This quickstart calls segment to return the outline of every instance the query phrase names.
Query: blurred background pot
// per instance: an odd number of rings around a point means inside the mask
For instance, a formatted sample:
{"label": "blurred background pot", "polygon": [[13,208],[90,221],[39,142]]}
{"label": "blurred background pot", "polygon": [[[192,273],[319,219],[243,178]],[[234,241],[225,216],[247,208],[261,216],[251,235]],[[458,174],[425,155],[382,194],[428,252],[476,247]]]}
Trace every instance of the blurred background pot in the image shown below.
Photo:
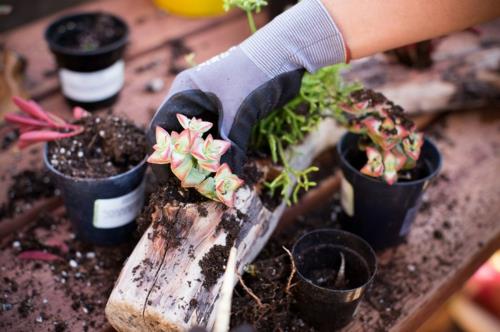
{"label": "blurred background pot", "polygon": [[331,331],[347,325],[353,318],[364,294],[371,284],[377,268],[377,261],[373,249],[361,238],[353,234],[344,231],[332,229],[322,229],[305,234],[294,245],[292,252],[297,272],[298,283],[294,289],[297,302],[297,307],[304,319],[320,331]]}
{"label": "blurred background pot", "polygon": [[57,19],[45,30],[45,38],[57,62],[62,90],[65,97],[71,105],[79,105],[89,110],[112,105],[116,100],[124,84],[125,66],[123,58],[125,47],[128,41],[129,30],[127,24],[119,17],[104,12],[91,12],[70,15]]}

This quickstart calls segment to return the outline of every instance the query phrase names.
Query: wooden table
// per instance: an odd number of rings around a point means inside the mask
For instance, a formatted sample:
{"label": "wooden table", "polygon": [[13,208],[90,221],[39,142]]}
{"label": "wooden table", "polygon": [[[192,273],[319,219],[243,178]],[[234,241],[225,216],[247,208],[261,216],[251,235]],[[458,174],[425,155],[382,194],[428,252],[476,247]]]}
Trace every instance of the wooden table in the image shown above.
{"label": "wooden table", "polygon": [[[480,264],[500,246],[500,182],[497,175],[500,165],[500,119],[498,110],[478,110],[446,115],[429,129],[440,137],[437,142],[444,156],[443,174],[427,192],[427,200],[433,203],[420,214],[406,244],[380,254],[380,275],[374,287],[372,299],[362,304],[357,320],[346,330],[361,331],[380,330],[413,331],[466,280]],[[203,61],[244,39],[249,33],[245,16],[237,11],[219,18],[191,20],[168,15],[158,10],[147,0],[105,0],[88,3],[63,12],[86,10],[106,10],[122,16],[131,27],[131,41],[126,53],[126,83],[119,100],[112,108],[115,113],[128,116],[140,125],[146,125],[165,95],[174,76],[171,72],[172,64],[182,65],[182,59],[172,59],[173,46],[180,41],[195,53],[197,62]],[[48,320],[37,322],[39,312],[33,312],[21,320],[16,312],[27,292],[38,291],[36,305],[44,305],[58,320],[67,322],[67,330],[106,330],[103,308],[108,293],[100,291],[111,284],[102,281],[97,295],[102,303],[102,308],[97,307],[91,313],[94,326],[82,324],[90,318],[81,308],[73,309],[68,306],[70,299],[66,291],[52,282],[54,273],[48,264],[42,263],[39,269],[28,275],[21,273],[28,263],[14,259],[16,251],[11,244],[17,239],[15,234],[4,240],[0,257],[0,275],[19,278],[20,289],[13,296],[14,308],[7,311],[0,309],[0,329],[4,325],[8,331],[53,330],[55,322]],[[54,73],[55,65],[43,39],[44,28],[56,16],[51,16],[3,34],[0,38],[6,46],[23,54],[29,61],[27,75],[29,93],[47,109],[68,117],[70,108],[65,103],[59,89],[57,77]],[[20,153],[13,148],[1,153],[0,175],[6,175],[1,187],[7,188],[11,181],[9,176],[25,169],[41,166],[40,149],[36,148]],[[145,85],[154,78],[163,78],[166,83],[164,88],[156,93],[145,92]],[[56,238],[70,239],[71,233],[66,222],[58,227]],[[397,304],[390,307],[379,301],[392,293],[397,294]],[[55,237],[53,233],[41,232],[44,239]],[[258,21],[261,25],[266,18],[259,15]],[[52,298],[47,305],[41,302],[48,297]],[[5,190],[0,195],[0,200],[5,201]],[[113,254],[105,249],[101,254]],[[115,266],[110,273],[118,273]]]}

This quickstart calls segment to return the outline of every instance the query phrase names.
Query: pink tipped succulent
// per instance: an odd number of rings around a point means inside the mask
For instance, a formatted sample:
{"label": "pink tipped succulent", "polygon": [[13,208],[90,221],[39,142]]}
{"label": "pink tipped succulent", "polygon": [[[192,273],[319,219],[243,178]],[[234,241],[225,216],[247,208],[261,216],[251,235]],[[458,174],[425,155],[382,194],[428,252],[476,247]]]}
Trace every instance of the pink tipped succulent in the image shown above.
{"label": "pink tipped succulent", "polygon": [[[212,124],[195,118],[190,119],[178,113],[177,117],[184,129],[181,133],[173,132],[169,134],[163,128],[156,127],[156,143],[153,147],[154,151],[147,161],[155,164],[169,164],[173,174],[181,181],[181,186],[187,188],[194,188],[203,195],[210,199],[221,202],[230,207],[234,206],[235,192],[244,182],[233,174],[227,164],[220,165],[221,156],[230,148],[230,142],[215,139],[210,135],[204,140],[202,135],[211,128]],[[213,178],[210,173],[216,173]]]}
{"label": "pink tipped succulent", "polygon": [[[37,103],[32,100],[28,101],[18,97],[13,97],[13,101],[19,108],[23,114],[17,114],[9,113],[4,116],[6,121],[15,125],[19,128],[21,134],[19,138],[18,147],[23,148],[39,142],[44,142],[57,140],[74,136],[81,134],[84,130],[83,126],[71,124],[67,122],[63,119],[53,114],[46,112]],[[73,111],[74,118],[77,120],[88,115],[88,112],[76,106]]]}
{"label": "pink tipped succulent", "polygon": [[168,132],[162,128],[158,126],[156,129],[156,143],[153,147],[154,151],[152,155],[146,160],[150,163],[161,164],[169,164],[171,161],[172,149],[171,138]]}
{"label": "pink tipped succulent", "polygon": [[222,140],[213,139],[212,135],[208,135],[208,137],[204,140],[201,138],[197,138],[194,143],[191,153],[197,160],[200,167],[211,172],[216,172],[220,165],[220,159],[223,154],[230,148],[230,143],[226,141]]}
{"label": "pink tipped succulent", "polygon": [[351,103],[341,105],[343,123],[347,123],[349,131],[362,135],[370,139],[366,147],[367,163],[360,171],[364,174],[374,177],[381,178],[390,185],[396,182],[398,177],[398,171],[414,168],[420,155],[420,151],[423,144],[423,134],[416,132],[416,127],[413,122],[405,117],[402,109],[385,98],[382,94],[367,90],[358,90],[351,94]]}
{"label": "pink tipped succulent", "polygon": [[179,122],[184,129],[188,130],[191,135],[191,139],[193,140],[197,137],[199,137],[206,132],[212,128],[213,124],[209,122],[203,121],[194,117],[191,119],[181,114],[177,114],[177,118]]}

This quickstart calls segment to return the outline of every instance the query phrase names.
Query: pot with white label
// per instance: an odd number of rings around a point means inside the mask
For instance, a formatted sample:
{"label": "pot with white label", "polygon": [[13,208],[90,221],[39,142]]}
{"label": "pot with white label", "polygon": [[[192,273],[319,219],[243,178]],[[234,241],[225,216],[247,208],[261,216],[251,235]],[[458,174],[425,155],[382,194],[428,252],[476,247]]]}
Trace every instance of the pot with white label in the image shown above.
{"label": "pot with white label", "polygon": [[363,174],[359,171],[366,162],[366,154],[358,149],[358,143],[359,135],[347,133],[342,138],[337,145],[337,151],[339,156],[342,173],[341,188],[341,200],[342,212],[339,217],[343,228],[364,238],[374,249],[379,250],[404,242],[419,209],[421,205],[423,192],[427,187],[430,181],[438,174],[441,167],[441,154],[435,145],[426,138],[422,147],[420,157],[417,163],[414,179],[408,180],[402,180],[390,185],[381,180]]}
{"label": "pot with white label", "polygon": [[94,179],[88,178],[76,178],[63,174],[52,166],[48,159],[47,145],[44,152],[44,164],[51,174],[57,187],[61,192],[69,219],[70,219],[78,237],[87,242],[99,245],[115,245],[130,240],[136,228],[135,219],[142,209],[144,202],[145,179],[144,175],[147,167],[146,159],[128,171],[111,177]]}
{"label": "pot with white label", "polygon": [[129,30],[127,24],[117,16],[101,12],[91,12],[65,16],[52,23],[45,31],[45,37],[51,51],[54,55],[59,69],[59,77],[63,94],[71,105],[76,105],[89,109],[94,109],[109,106],[115,102],[124,83],[124,75],[125,69],[123,55],[128,39]]}

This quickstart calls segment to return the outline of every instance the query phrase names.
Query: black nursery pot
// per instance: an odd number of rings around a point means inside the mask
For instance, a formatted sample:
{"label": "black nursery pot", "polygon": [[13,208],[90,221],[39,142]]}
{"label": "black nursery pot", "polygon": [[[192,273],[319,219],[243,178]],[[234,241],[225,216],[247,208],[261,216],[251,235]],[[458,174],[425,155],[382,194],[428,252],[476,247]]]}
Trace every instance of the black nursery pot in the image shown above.
{"label": "black nursery pot", "polygon": [[[332,229],[322,229],[305,234],[294,245],[292,252],[297,272],[298,282],[295,291],[296,306],[300,313],[301,317],[320,331],[332,331],[347,325],[353,318],[364,294],[371,284],[377,268],[377,260],[374,252],[367,242],[355,235],[344,231]],[[345,282],[340,285],[334,285],[341,265],[341,252],[344,256],[345,262]]]}
{"label": "black nursery pot", "polygon": [[48,149],[46,145],[44,153],[44,163],[51,174],[57,187],[61,191],[66,210],[78,237],[84,241],[98,245],[116,245],[130,240],[136,228],[135,219],[140,212],[144,203],[144,191],[145,187],[144,176],[147,166],[145,159],[129,171],[111,177],[94,179],[76,178],[65,175],[54,168],[48,160]]}
{"label": "black nursery pot", "polygon": [[420,159],[417,164],[418,174],[416,180],[406,181],[399,181],[392,185],[387,184],[381,180],[364,175],[359,170],[366,160],[365,153],[358,150],[358,135],[347,133],[341,139],[337,147],[342,172],[341,193],[342,212],[339,217],[343,228],[359,235],[377,250],[383,249],[403,242],[410,230],[412,224],[420,207],[422,194],[431,179],[437,175],[441,167],[441,155],[436,146],[426,138],[422,147]]}
{"label": "black nursery pot", "polygon": [[115,102],[124,83],[124,67],[123,53],[128,40],[129,29],[126,23],[118,17],[107,13],[99,12],[91,12],[65,16],[50,24],[45,33],[45,38],[51,51],[54,55],[59,68],[59,76],[64,96],[71,105],[77,105],[89,109],[94,109],[109,106]]}

